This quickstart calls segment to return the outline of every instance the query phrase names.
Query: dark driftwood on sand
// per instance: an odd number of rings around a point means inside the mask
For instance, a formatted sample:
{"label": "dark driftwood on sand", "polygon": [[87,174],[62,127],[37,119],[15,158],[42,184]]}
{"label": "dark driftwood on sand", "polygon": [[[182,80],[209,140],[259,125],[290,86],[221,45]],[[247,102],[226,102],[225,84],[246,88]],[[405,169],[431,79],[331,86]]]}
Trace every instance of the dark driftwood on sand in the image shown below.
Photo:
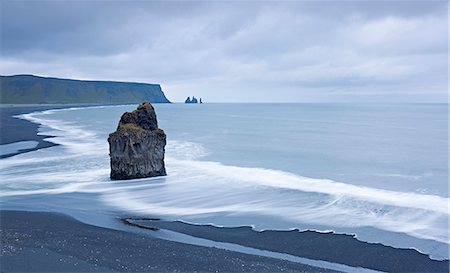
{"label": "dark driftwood on sand", "polygon": [[368,243],[357,240],[354,236],[334,233],[321,233],[313,231],[301,231],[297,230],[285,231],[277,231],[269,230],[258,232],[247,226],[237,227],[217,227],[210,225],[196,225],[180,222],[143,220],[138,218],[133,220],[129,218],[128,221],[139,227],[158,229],[165,229],[197,237],[220,242],[233,243],[250,247],[288,254],[311,259],[327,261],[357,267],[361,267],[388,272],[449,272],[449,260],[443,261],[432,260],[428,256],[413,249],[403,249],[395,248],[376,243]]}
{"label": "dark driftwood on sand", "polygon": [[2,272],[196,272],[336,272],[331,270],[321,269],[301,264],[207,247],[203,247],[163,240],[148,236],[87,225],[65,215],[45,212],[0,211],[1,235],[1,253],[0,260]]}

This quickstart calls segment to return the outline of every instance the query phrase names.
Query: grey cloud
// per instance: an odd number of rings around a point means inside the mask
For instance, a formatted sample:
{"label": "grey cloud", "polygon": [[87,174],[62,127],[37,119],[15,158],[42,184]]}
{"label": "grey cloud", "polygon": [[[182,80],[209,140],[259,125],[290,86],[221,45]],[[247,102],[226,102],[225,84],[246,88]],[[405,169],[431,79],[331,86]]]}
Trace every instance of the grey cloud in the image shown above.
{"label": "grey cloud", "polygon": [[72,2],[44,1],[2,1],[1,7],[2,64],[0,74],[31,73],[42,75],[91,79],[126,80],[162,83],[169,97],[180,101],[188,95],[197,94],[215,101],[239,100],[267,101],[274,100],[274,91],[293,101],[355,100],[362,101],[375,99],[381,101],[446,99],[447,85],[447,55],[448,35],[446,2],[369,1],[365,2],[338,1],[312,2],[287,1],[283,2],[221,1],[214,2],[190,1],[100,1],[94,2],[76,1]]}

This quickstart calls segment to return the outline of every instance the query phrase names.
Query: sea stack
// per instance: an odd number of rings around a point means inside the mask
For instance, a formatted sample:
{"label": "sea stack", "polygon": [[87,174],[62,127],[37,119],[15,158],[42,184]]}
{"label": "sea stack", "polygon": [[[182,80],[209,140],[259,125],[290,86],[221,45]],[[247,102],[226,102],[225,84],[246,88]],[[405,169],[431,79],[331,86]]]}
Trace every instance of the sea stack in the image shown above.
{"label": "sea stack", "polygon": [[166,176],[164,161],[164,157],[166,141],[166,136],[163,130],[158,127],[156,114],[152,104],[145,102],[138,106],[138,108],[132,112],[125,112],[122,116],[120,120],[116,131],[110,134],[108,139],[110,152],[111,179],[116,180],[121,180],[159,176]]}

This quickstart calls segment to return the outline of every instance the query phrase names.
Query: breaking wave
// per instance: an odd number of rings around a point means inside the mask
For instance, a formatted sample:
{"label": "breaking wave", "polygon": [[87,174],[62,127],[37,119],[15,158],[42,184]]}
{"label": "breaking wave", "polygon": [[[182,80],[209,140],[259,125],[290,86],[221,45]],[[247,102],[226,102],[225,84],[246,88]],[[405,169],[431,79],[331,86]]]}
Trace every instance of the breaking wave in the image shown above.
{"label": "breaking wave", "polygon": [[[338,228],[371,227],[390,232],[400,232],[416,238],[432,240],[449,245],[448,228],[449,198],[411,192],[400,192],[355,185],[331,180],[305,177],[293,173],[271,169],[233,166],[205,159],[211,152],[202,145],[194,142],[173,140],[167,142],[166,154],[167,177],[133,180],[125,182],[109,182],[109,164],[108,149],[105,137],[114,127],[117,119],[104,120],[107,126],[96,130],[68,117],[63,120],[58,114],[69,111],[77,113],[78,107],[25,114],[22,118],[41,124],[41,134],[56,136],[48,140],[61,145],[4,159],[0,167],[2,184],[1,196],[39,195],[77,193],[95,194],[106,207],[136,213],[163,215],[196,219],[216,217],[242,217],[250,220],[250,216],[269,216],[273,219],[278,219],[286,229],[302,225]],[[90,107],[91,110],[109,107]]]}

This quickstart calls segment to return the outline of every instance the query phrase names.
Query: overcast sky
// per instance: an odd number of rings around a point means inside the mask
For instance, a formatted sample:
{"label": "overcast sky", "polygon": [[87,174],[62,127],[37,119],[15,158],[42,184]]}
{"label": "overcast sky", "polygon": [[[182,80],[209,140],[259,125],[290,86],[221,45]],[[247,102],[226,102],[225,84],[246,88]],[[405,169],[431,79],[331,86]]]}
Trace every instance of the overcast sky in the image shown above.
{"label": "overcast sky", "polygon": [[181,101],[192,94],[209,102],[398,102],[447,102],[448,78],[448,1],[369,1],[352,2],[348,1],[305,2],[295,1],[217,1],[213,3],[204,1],[138,1],[134,2],[104,1],[91,2],[85,1],[1,1],[1,75],[28,74],[69,78],[159,83],[171,101]]}

